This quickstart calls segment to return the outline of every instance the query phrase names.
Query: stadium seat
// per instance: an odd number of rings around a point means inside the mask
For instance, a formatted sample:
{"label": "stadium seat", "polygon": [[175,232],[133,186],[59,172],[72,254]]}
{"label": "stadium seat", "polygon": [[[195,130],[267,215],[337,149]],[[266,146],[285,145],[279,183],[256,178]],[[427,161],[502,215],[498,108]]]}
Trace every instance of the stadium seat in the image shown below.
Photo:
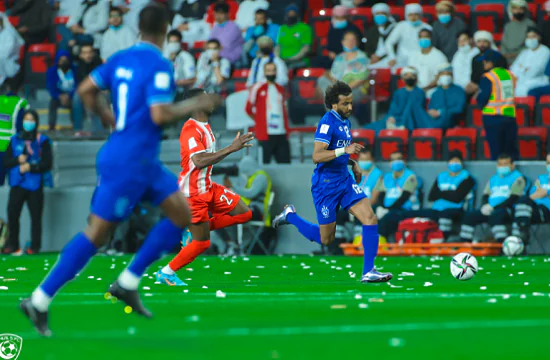
{"label": "stadium seat", "polygon": [[431,5],[425,5],[422,7],[423,11],[423,19],[426,23],[431,24],[436,18],[437,20],[437,14],[435,6]]}
{"label": "stadium seat", "polygon": [[439,159],[441,154],[441,146],[443,133],[443,129],[415,129],[412,133],[409,143],[410,160],[418,160],[422,161]]}
{"label": "stadium seat", "polygon": [[395,19],[398,22],[404,19],[405,18],[404,7],[400,6],[391,6],[390,8],[390,12],[391,14]]}
{"label": "stadium seat", "polygon": [[368,24],[372,24],[373,22],[373,17],[372,12],[370,7],[362,7],[360,8],[355,8],[349,9],[351,17],[352,16],[362,16],[366,18]]}
{"label": "stadium seat", "polygon": [[19,26],[20,21],[20,17],[18,16],[9,16],[8,19],[9,23],[15,27]]}
{"label": "stadium seat", "polygon": [[550,126],[550,103],[544,103],[541,101],[536,107],[535,125],[538,126]]}
{"label": "stadium seat", "polygon": [[471,160],[475,159],[475,147],[477,135],[477,130],[473,128],[453,128],[448,130],[443,141],[443,159],[446,160],[450,152],[456,150],[460,151],[463,155],[465,160]]}
{"label": "stadium seat", "polygon": [[469,5],[455,5],[455,15],[459,17],[467,24],[470,22],[470,18],[471,6]]}
{"label": "stadium seat", "polygon": [[373,147],[374,149],[375,139],[375,132],[374,130],[366,129],[354,129],[356,130],[352,130],[352,135],[353,141],[361,144],[365,146],[370,146],[372,150]]}
{"label": "stadium seat", "polygon": [[316,38],[327,38],[331,23],[331,17],[325,9],[319,11],[327,15],[316,15],[312,17],[310,21],[310,25]]}
{"label": "stadium seat", "polygon": [[518,129],[518,134],[520,158],[523,160],[541,160],[546,155],[547,151],[546,147],[547,145],[548,128],[544,127],[524,127]]}
{"label": "stadium seat", "polygon": [[519,127],[532,126],[532,114],[534,114],[535,101],[535,97],[515,97],[516,109],[516,120]]}
{"label": "stadium seat", "polygon": [[504,4],[494,3],[487,3],[485,4],[477,4],[474,9],[476,11],[484,11],[495,12],[498,14],[504,15],[505,8]]}
{"label": "stadium seat", "polygon": [[389,160],[391,154],[397,151],[402,151],[406,156],[407,151],[409,132],[405,129],[386,129],[381,131],[376,139],[376,149],[375,154],[377,159],[386,161]]}
{"label": "stadium seat", "polygon": [[500,32],[499,23],[500,25],[500,20],[499,13],[492,11],[472,11],[471,14],[471,29],[473,33],[479,30],[483,30],[488,31],[492,33],[496,33]]}
{"label": "stadium seat", "polygon": [[[529,3],[528,6],[530,12],[530,16],[533,21],[536,22],[537,22],[538,14],[539,4],[533,3]],[[543,12],[545,11],[540,11]]]}
{"label": "stadium seat", "polygon": [[467,120],[466,122],[467,126],[474,127],[481,127],[483,126],[481,109],[478,107],[477,103],[473,97],[467,109]]}
{"label": "stadium seat", "polygon": [[486,134],[484,129],[481,129],[477,140],[476,156],[477,160],[490,160],[491,158],[490,150],[488,142],[486,139]]}
{"label": "stadium seat", "polygon": [[54,23],[56,25],[66,25],[68,23],[69,19],[69,17],[67,16],[57,16],[56,18],[55,16]]}
{"label": "stadium seat", "polygon": [[542,104],[550,104],[550,95],[545,95],[543,96],[539,99],[539,103]]}
{"label": "stadium seat", "polygon": [[29,85],[33,85],[41,89],[46,87],[46,73],[49,67],[52,65],[55,58],[56,46],[55,44],[35,44],[29,46],[25,59],[25,84]]}
{"label": "stadium seat", "polygon": [[391,86],[392,76],[390,68],[380,68],[378,69],[372,69],[370,72],[371,80],[375,81],[374,82],[374,91],[375,101],[380,102],[384,102],[389,100],[391,96]]}
{"label": "stadium seat", "polygon": [[322,68],[305,68],[296,70],[296,75],[290,82],[290,92],[291,94],[289,103],[290,117],[294,123],[302,124],[306,116],[313,115],[320,115],[324,113],[325,109],[322,100],[317,97],[317,79],[324,74],[326,70]]}

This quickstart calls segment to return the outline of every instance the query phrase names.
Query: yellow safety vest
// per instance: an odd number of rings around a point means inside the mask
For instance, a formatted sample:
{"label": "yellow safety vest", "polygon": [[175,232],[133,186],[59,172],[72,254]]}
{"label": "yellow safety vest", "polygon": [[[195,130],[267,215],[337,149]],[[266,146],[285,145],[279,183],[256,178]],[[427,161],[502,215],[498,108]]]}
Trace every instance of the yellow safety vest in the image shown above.
{"label": "yellow safety vest", "polygon": [[[264,203],[264,212],[263,210],[264,218],[264,222],[266,227],[271,227],[271,217],[269,211],[269,203],[271,195],[272,185],[272,181],[269,175],[263,170],[259,170],[254,173],[251,176],[247,181],[246,188],[250,188],[256,176],[260,175],[264,175],[267,179],[268,183],[267,188],[265,192]],[[249,205],[252,200],[241,196],[241,198],[245,204]]]}
{"label": "yellow safety vest", "polygon": [[488,104],[482,109],[482,114],[487,115],[499,115],[513,117],[517,116],[516,115],[515,99],[514,101],[515,94],[516,78],[511,72],[503,68],[494,68],[494,69],[484,74],[484,76],[492,82],[492,90]]}

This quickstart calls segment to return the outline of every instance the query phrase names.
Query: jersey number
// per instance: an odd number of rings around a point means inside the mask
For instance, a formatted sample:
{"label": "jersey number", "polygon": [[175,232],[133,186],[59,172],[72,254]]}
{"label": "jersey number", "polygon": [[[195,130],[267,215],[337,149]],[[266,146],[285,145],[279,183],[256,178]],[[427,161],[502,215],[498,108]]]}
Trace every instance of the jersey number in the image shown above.
{"label": "jersey number", "polygon": [[231,205],[233,201],[233,199],[229,199],[225,194],[230,193],[228,194],[234,195],[236,194],[228,189],[224,189],[224,195],[221,195],[220,197],[220,201],[224,201],[229,205]]}
{"label": "jersey number", "polygon": [[363,192],[362,188],[360,187],[358,186],[360,185],[354,184],[352,185],[354,192],[355,190],[356,194],[359,194]]}
{"label": "jersey number", "polygon": [[118,115],[116,123],[116,131],[120,131],[124,130],[126,123],[127,111],[128,97],[129,99],[128,92],[129,88],[127,83],[122,82],[118,87],[117,102],[118,111]]}

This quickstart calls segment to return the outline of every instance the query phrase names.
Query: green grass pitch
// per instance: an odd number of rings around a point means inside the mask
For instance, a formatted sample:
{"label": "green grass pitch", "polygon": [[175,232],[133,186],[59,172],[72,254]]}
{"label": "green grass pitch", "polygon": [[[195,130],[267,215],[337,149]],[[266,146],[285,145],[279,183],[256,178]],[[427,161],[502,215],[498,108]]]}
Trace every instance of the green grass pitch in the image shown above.
{"label": "green grass pitch", "polygon": [[[155,313],[152,321],[125,312],[121,303],[114,304],[104,298],[107,287],[129,261],[129,257],[96,256],[79,277],[64,288],[50,308],[50,325],[55,337],[48,339],[40,339],[17,308],[19,299],[29,294],[53,265],[58,255],[47,255],[0,258],[0,332],[23,336],[23,347],[19,359],[228,359],[442,359],[462,357],[481,359],[550,359],[550,257],[478,258],[480,270],[474,279],[462,283],[450,275],[448,257],[379,258],[376,265],[384,271],[392,271],[395,277],[390,284],[360,284],[362,258],[296,256],[248,257],[202,257],[179,275],[189,283],[189,287],[166,287],[155,283],[153,273],[166,262],[159,262],[149,269],[140,286],[144,303]],[[217,290],[225,293],[226,297],[216,297]]]}

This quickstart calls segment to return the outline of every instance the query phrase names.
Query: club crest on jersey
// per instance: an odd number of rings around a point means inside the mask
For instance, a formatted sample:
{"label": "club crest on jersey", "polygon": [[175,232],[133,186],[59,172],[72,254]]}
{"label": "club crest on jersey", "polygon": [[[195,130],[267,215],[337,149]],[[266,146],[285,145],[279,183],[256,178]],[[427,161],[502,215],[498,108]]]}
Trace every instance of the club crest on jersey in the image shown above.
{"label": "club crest on jersey", "polygon": [[12,334],[0,334],[0,359],[11,360],[15,360],[19,357],[22,347],[23,340],[20,336]]}
{"label": "club crest on jersey", "polygon": [[328,218],[330,214],[328,207],[324,206],[323,206],[321,210],[322,214],[324,218]]}

